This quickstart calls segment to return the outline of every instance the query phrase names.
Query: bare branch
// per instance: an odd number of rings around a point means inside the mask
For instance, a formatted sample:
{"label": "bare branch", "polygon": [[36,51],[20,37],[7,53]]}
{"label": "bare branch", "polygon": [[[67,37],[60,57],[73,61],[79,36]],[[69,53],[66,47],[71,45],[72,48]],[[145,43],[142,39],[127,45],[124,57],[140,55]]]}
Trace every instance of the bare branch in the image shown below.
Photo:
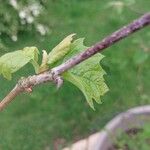
{"label": "bare branch", "polygon": [[85,51],[81,53],[70,59],[64,63],[58,66],[47,72],[42,73],[38,75],[34,75],[20,80],[13,90],[0,102],[0,111],[2,111],[7,105],[9,103],[18,95],[23,92],[32,92],[32,88],[37,85],[43,83],[51,81],[55,82],[59,87],[62,83],[62,80],[59,75],[60,75],[71,68],[82,62],[97,53],[108,47],[109,47],[117,42],[122,39],[139,30],[149,25],[150,25],[150,13],[148,13],[142,16],[138,19],[134,21],[130,24],[121,28],[122,29],[118,30],[102,40],[102,41],[89,48]]}
{"label": "bare branch", "polygon": [[16,96],[23,92],[28,92],[28,93],[32,92],[32,88],[35,86],[40,84],[43,83],[50,81],[54,81],[54,78],[53,80],[51,72],[48,71],[38,75],[28,76],[30,77],[20,79],[14,88],[0,103],[0,111],[2,111]]}
{"label": "bare branch", "polygon": [[0,111],[2,111],[14,98],[22,92],[20,87],[17,85],[12,89],[12,90],[0,103]]}
{"label": "bare branch", "polygon": [[63,72],[71,68],[81,62],[97,53],[109,47],[117,42],[122,39],[139,30],[145,27],[146,26],[150,25],[150,13],[147,13],[138,19],[134,21],[130,24],[126,26],[123,27],[110,35],[105,38],[100,42],[97,43],[85,51],[81,53],[73,58],[69,59],[66,63],[62,64],[54,69],[58,72],[58,74]]}

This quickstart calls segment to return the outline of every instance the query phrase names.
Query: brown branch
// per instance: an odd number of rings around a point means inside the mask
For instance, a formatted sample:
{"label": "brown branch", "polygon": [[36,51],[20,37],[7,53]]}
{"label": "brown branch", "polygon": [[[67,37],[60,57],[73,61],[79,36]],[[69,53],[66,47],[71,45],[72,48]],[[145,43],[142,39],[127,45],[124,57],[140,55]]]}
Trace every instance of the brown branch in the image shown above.
{"label": "brown branch", "polygon": [[44,83],[50,81],[54,81],[54,78],[52,78],[52,75],[50,71],[49,71],[42,73],[42,74],[30,76],[29,77],[20,79],[14,88],[0,103],[0,111],[2,111],[7,105],[8,104],[18,95],[23,92],[28,92],[28,93],[32,92],[32,87],[33,87],[42,83]]}
{"label": "brown branch", "polygon": [[150,25],[150,13],[147,13],[138,19],[134,21],[130,24],[126,26],[123,27],[102,40],[102,41],[94,45],[85,51],[81,53],[73,58],[69,60],[65,63],[55,68],[55,69],[58,73],[58,74],[63,72],[71,68],[81,62],[97,53],[109,47],[117,42],[122,39],[139,30],[143,28],[148,25]]}
{"label": "brown branch", "polygon": [[21,89],[17,84],[12,90],[0,103],[0,111],[8,105],[15,97],[21,93]]}
{"label": "brown branch", "polygon": [[89,48],[85,51],[81,53],[70,59],[64,63],[58,66],[47,72],[42,73],[42,74],[30,76],[26,78],[20,80],[13,90],[0,102],[0,111],[2,111],[7,105],[9,103],[18,95],[23,92],[31,92],[33,87],[39,84],[50,81],[56,82],[59,87],[61,83],[62,85],[62,81],[59,75],[60,75],[71,68],[82,62],[97,53],[108,47],[109,47],[117,42],[122,39],[139,30],[145,27],[146,26],[150,25],[150,13],[147,13],[139,18],[128,25],[123,27],[119,30],[113,33],[107,37],[105,38],[100,42]]}

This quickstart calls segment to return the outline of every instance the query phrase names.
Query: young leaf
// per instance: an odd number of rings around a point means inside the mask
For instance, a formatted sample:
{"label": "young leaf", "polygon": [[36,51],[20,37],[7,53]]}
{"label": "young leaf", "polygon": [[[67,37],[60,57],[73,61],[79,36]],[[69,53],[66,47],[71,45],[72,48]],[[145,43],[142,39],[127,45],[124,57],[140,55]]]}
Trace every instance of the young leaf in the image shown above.
{"label": "young leaf", "polygon": [[25,47],[23,50],[23,54],[28,57],[32,60],[36,61],[37,63],[38,60],[38,56],[39,52],[37,48],[35,47]]}
{"label": "young leaf", "polygon": [[11,80],[12,76],[10,70],[10,69],[7,65],[3,64],[2,71],[1,72],[3,75],[7,80]]}
{"label": "young leaf", "polygon": [[30,62],[33,66],[36,73],[37,75],[39,73],[39,69],[38,58],[39,52],[37,48],[35,47],[25,47],[23,50],[24,55],[30,58]]}
{"label": "young leaf", "polygon": [[38,51],[36,47],[27,47],[22,50],[18,50],[13,52],[8,53],[0,57],[0,74],[1,74],[6,78],[10,80],[11,78],[11,74],[17,71],[32,60],[32,61],[37,63],[38,57]]}
{"label": "young leaf", "polygon": [[44,50],[43,49],[42,61],[41,65],[39,67],[38,73],[44,72],[45,71],[49,69],[47,62],[48,62],[48,55],[46,51]]}
{"label": "young leaf", "polygon": [[71,43],[73,39],[73,36],[76,34],[72,34],[68,36],[64,39],[62,40],[64,41],[62,41],[53,49],[52,50],[49,54],[48,57],[48,64],[51,65],[52,65],[61,59],[69,52]]}
{"label": "young leaf", "polygon": [[[94,109],[94,106],[93,101],[94,99],[97,103],[101,103],[101,101],[100,97],[105,94],[108,90],[108,88],[104,80],[103,75],[106,74],[105,72],[100,65],[100,61],[104,56],[100,54],[96,54],[96,55],[92,57],[71,69],[63,74],[63,76],[64,78],[72,83],[80,89],[83,93],[86,98],[86,99],[90,106]],[[88,48],[82,44],[84,39],[78,39],[71,44],[71,50],[66,57],[65,60],[86,49]]]}

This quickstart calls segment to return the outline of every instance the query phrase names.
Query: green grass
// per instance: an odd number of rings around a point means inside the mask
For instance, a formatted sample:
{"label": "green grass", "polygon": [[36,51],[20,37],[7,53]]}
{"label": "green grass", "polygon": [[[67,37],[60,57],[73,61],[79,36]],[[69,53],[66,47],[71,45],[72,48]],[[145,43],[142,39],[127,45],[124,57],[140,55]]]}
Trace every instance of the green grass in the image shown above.
{"label": "green grass", "polygon": [[[45,150],[54,149],[56,141],[60,145],[69,144],[76,140],[87,136],[94,132],[98,131],[115,115],[122,111],[135,106],[149,104],[150,100],[150,91],[149,93],[150,85],[150,71],[149,67],[150,65],[149,46],[150,33],[149,28],[146,28],[102,52],[106,56],[102,63],[103,67],[107,71],[106,81],[110,89],[110,91],[102,98],[103,102],[101,105],[95,104],[96,111],[94,111],[90,108],[81,92],[75,87],[66,81],[62,87],[58,92],[54,85],[48,83],[35,88],[31,95],[25,94],[18,96],[4,111],[0,113],[0,149],[5,150]],[[20,49],[26,46],[37,46],[40,50],[45,49],[49,51],[60,41],[67,35],[71,33],[77,33],[77,37],[85,37],[85,43],[89,46],[102,39],[102,38],[141,15],[128,8],[124,7],[122,14],[118,14],[115,9],[105,7],[111,1],[105,0],[74,0],[70,1],[62,0],[58,1],[58,0],[53,1],[51,0],[47,6],[47,10],[45,16],[45,20],[49,19],[50,33],[47,37],[40,37],[34,33],[20,33],[19,40],[15,43],[11,42],[6,36],[3,39],[8,47],[9,51]],[[0,99],[2,99],[13,86],[20,76],[26,76],[29,74],[33,74],[31,66],[28,65],[13,76],[15,80],[8,82],[0,76]],[[131,7],[138,11],[149,11],[150,1],[144,1],[136,0],[136,3]],[[144,53],[148,54],[148,58],[139,64],[135,60],[135,56],[139,50],[148,50]],[[1,51],[2,55],[6,51]]]}

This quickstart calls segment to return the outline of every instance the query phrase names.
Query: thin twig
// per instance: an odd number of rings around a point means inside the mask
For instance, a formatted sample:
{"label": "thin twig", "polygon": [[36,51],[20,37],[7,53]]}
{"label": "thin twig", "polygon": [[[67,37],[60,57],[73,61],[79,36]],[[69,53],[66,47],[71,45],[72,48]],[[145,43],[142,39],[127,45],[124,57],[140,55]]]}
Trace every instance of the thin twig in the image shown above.
{"label": "thin twig", "polygon": [[70,59],[64,63],[54,68],[47,72],[42,73],[42,74],[30,76],[26,78],[20,80],[15,87],[0,103],[0,111],[2,111],[7,105],[9,103],[18,95],[23,92],[32,92],[32,88],[37,85],[43,83],[50,81],[52,81],[58,84],[62,83],[62,81],[59,75],[60,75],[71,68],[82,62],[97,53],[108,47],[109,47],[117,42],[122,39],[139,30],[149,25],[150,25],[150,13],[148,13],[142,16],[138,19],[134,21],[130,24],[121,28],[122,29],[118,30],[102,40],[102,41],[89,48],[85,51],[81,53]]}

